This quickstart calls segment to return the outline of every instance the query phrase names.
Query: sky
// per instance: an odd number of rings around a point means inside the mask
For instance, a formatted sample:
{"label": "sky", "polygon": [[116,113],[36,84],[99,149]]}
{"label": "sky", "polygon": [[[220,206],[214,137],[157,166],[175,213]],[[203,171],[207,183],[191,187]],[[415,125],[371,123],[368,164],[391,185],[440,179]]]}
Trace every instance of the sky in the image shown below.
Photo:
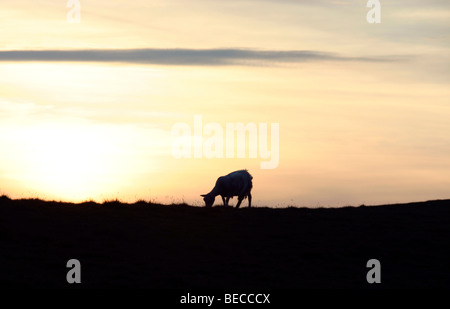
{"label": "sky", "polygon": [[[367,1],[338,1],[250,0],[132,1],[80,0],[80,23],[74,23],[68,1],[0,1],[0,193],[15,198],[38,198],[79,202],[89,200],[101,201],[115,199],[130,202],[142,200],[166,203],[185,202],[202,207],[201,194],[209,193],[218,177],[240,169],[248,169],[254,178],[253,201],[254,206],[284,207],[288,206],[331,207],[383,204],[450,198],[450,1],[381,1],[381,23],[367,23]],[[243,144],[235,140],[235,147],[248,147],[243,159],[227,147],[226,127],[237,123],[256,127],[258,152],[251,158],[250,134]],[[222,150],[223,157],[212,157],[201,151],[199,157],[194,156],[194,145],[200,143],[205,151],[211,141]],[[175,157],[174,148],[180,140],[191,147],[190,157]],[[190,129],[190,135],[182,137],[176,126]],[[272,158],[272,168],[262,168],[262,163]],[[262,140],[269,146],[265,154],[261,150]]]}

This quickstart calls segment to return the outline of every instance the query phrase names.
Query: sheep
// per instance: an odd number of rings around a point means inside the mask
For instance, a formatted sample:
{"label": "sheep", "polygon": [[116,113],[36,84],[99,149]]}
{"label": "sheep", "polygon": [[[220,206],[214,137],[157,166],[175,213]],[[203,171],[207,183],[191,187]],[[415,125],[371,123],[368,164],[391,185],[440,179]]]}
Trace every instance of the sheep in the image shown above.
{"label": "sheep", "polygon": [[225,176],[222,176],[217,179],[215,186],[208,194],[201,195],[205,203],[206,207],[211,207],[214,203],[216,195],[221,195],[223,202],[224,206],[228,206],[229,199],[234,196],[238,196],[238,202],[236,208],[240,207],[242,200],[248,197],[248,205],[249,209],[251,206],[252,194],[251,196],[252,182],[253,178],[247,170],[239,170],[231,173]]}

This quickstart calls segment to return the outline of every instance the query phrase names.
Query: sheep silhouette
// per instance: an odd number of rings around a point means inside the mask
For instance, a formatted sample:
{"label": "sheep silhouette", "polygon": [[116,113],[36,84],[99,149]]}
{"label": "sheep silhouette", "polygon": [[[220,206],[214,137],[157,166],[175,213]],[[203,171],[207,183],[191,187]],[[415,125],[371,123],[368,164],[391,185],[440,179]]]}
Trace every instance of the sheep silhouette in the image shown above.
{"label": "sheep silhouette", "polygon": [[235,208],[239,208],[242,202],[246,198],[248,198],[248,207],[251,207],[251,202],[252,198],[251,191],[253,186],[252,181],[253,178],[247,170],[239,170],[231,173],[225,176],[222,176],[217,179],[215,186],[209,193],[201,195],[205,203],[206,207],[211,207],[214,203],[216,195],[221,195],[224,206],[228,206],[229,199],[235,196],[239,197],[238,198],[238,202]]}

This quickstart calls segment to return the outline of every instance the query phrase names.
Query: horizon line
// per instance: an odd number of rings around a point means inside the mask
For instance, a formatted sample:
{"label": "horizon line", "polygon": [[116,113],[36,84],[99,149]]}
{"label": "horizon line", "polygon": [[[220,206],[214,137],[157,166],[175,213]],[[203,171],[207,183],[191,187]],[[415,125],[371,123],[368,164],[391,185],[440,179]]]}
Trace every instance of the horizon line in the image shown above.
{"label": "horizon line", "polygon": [[[85,204],[93,204],[98,206],[102,206],[108,204],[118,204],[121,206],[131,206],[139,204],[145,204],[153,206],[173,207],[174,206],[184,206],[194,208],[201,208],[210,209],[204,206],[198,206],[189,204],[183,201],[178,203],[165,204],[160,202],[152,202],[151,200],[147,201],[143,199],[138,199],[133,202],[127,202],[121,201],[117,198],[108,200],[107,198],[102,202],[98,202],[94,200],[87,200],[80,202],[74,202],[62,200],[48,200],[40,198],[22,198],[14,199],[3,193],[0,197],[0,203],[5,200],[15,202],[32,202],[32,201],[45,203],[68,204],[77,206]],[[336,206],[321,206],[317,207],[299,206],[294,206],[294,205],[282,207],[258,206],[236,208],[235,205],[233,206],[214,205],[213,208],[238,209],[251,209],[255,208],[264,209],[336,209],[351,208],[372,207],[395,206],[410,205],[443,202],[450,202],[450,198],[446,199],[435,199],[422,201],[404,202],[387,204],[367,205],[363,204],[355,206],[356,205]]]}

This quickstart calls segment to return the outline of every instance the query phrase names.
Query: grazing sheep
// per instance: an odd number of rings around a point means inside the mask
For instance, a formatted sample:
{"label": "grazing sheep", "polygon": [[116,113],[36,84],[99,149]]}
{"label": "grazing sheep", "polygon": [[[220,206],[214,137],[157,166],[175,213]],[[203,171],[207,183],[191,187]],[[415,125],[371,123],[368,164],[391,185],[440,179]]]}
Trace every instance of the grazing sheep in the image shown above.
{"label": "grazing sheep", "polygon": [[252,177],[247,170],[238,170],[227,175],[219,177],[216,182],[215,187],[208,194],[200,195],[203,197],[206,207],[210,207],[212,206],[217,195],[221,195],[224,205],[224,206],[228,206],[229,199],[234,196],[238,196],[238,202],[235,208],[239,208],[242,200],[248,197],[248,207],[251,207],[251,203],[252,197],[251,193],[252,185]]}

